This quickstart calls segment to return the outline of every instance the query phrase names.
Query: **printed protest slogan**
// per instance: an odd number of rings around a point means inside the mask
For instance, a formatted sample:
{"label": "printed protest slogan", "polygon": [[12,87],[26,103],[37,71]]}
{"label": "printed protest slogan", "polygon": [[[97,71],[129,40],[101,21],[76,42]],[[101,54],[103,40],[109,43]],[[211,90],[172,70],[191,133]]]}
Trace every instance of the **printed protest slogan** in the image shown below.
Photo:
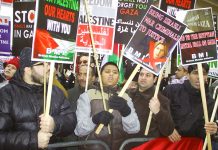
{"label": "printed protest slogan", "polygon": [[180,42],[180,51],[182,64],[195,64],[201,62],[207,62],[215,60],[217,60],[216,36],[216,32],[215,32],[213,20],[212,16],[212,12],[211,8],[206,8],[202,9],[193,9],[195,10],[182,11],[177,13],[178,17],[178,20],[180,20],[184,22],[187,26],[187,28],[184,35],[181,37]]}
{"label": "printed protest slogan", "polygon": [[35,10],[35,2],[14,2],[13,7],[13,24],[14,22],[13,29],[13,42],[12,55],[17,56],[21,55],[20,54],[20,51],[25,47],[32,47],[33,33],[34,24]]}
{"label": "printed protest slogan", "polygon": [[[96,50],[98,54],[104,54],[111,55],[113,52],[113,48],[115,32],[116,19],[117,11],[117,7],[118,1],[116,0],[106,0],[108,1],[102,0],[95,1],[91,0],[87,0],[88,9],[90,14],[89,13],[91,27],[92,29],[92,33]],[[76,51],[79,52],[84,52],[86,53],[93,52],[93,48],[91,38],[88,22],[88,17],[86,11],[84,0],[81,0],[80,7],[79,25],[78,26],[76,42]]]}
{"label": "printed protest slogan", "polygon": [[160,5],[161,10],[165,11],[166,12],[170,15],[174,17],[176,17],[176,14],[178,11],[185,10],[193,9],[195,5],[196,0],[161,0]]}
{"label": "printed protest slogan", "polygon": [[126,47],[124,55],[128,58],[137,63],[142,65],[143,67],[147,68],[152,72],[156,74],[159,74],[160,70],[172,52],[172,51],[176,45],[184,31],[186,27],[183,23],[181,23],[171,16],[157,8],[153,6],[151,6],[142,21],[139,27],[134,35],[130,40],[130,41]]}
{"label": "printed protest slogan", "polygon": [[58,1],[52,0],[45,0],[41,1],[38,1],[36,9],[37,14],[36,18],[37,18],[36,26],[34,31],[33,56],[34,60],[62,62],[63,63],[72,63],[75,47],[76,34],[78,22],[79,10],[79,0]]}
{"label": "printed protest slogan", "polygon": [[159,4],[159,0],[119,0],[118,5],[117,18],[116,31],[115,38],[115,42],[121,44],[127,44],[136,30],[139,26],[143,17],[144,17],[149,7],[152,5],[158,6]]}
{"label": "printed protest slogan", "polygon": [[2,16],[0,16],[0,56],[10,56],[11,54],[10,44],[11,38],[10,40],[11,35],[10,37],[11,31],[11,24],[10,17]]}

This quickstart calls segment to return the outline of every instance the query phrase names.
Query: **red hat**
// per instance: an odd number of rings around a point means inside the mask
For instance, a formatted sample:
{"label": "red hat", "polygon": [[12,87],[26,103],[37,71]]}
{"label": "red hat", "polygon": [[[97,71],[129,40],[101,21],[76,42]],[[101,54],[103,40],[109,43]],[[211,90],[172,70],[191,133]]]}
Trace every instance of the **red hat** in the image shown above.
{"label": "red hat", "polygon": [[17,70],[20,66],[19,59],[18,57],[15,57],[11,59],[4,62],[4,68],[9,64],[11,64],[15,66]]}

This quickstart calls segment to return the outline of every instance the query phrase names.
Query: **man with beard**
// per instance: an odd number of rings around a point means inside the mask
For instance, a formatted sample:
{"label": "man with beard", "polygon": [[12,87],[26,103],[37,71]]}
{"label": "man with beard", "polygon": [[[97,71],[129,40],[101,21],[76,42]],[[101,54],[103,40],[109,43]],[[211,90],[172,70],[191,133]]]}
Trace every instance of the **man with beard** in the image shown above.
{"label": "man with beard", "polygon": [[0,90],[0,132],[0,149],[5,149],[33,150],[42,149],[47,147],[49,143],[54,142],[57,137],[61,137],[66,136],[72,133],[77,123],[75,114],[72,110],[69,103],[66,99],[62,91],[54,85],[52,89],[51,102],[50,115],[44,115],[43,112],[44,91],[43,90],[44,72],[48,73],[46,79],[48,79],[49,72],[49,64],[45,62],[45,69],[42,62],[35,62],[31,61],[31,48],[24,48],[21,53],[20,58],[20,67],[15,74],[14,78],[10,80],[9,84],[4,87]]}

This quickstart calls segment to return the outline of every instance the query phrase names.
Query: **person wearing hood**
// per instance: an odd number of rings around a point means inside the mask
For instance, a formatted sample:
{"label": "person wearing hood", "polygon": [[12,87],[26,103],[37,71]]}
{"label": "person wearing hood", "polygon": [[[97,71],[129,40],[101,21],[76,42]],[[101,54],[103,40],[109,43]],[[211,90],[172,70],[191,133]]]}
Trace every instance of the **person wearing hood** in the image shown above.
{"label": "person wearing hood", "polygon": [[[101,75],[104,92],[104,95],[106,103],[107,110],[112,109],[114,110],[112,114],[105,110],[104,110],[101,92],[99,86],[95,88],[89,90],[81,95],[77,101],[77,108],[76,112],[78,123],[75,130],[75,134],[83,139],[90,140],[101,140],[105,142],[112,150],[117,150],[121,144],[125,139],[127,133],[130,134],[137,133],[140,128],[140,124],[131,99],[126,93],[122,97],[116,96],[119,92],[117,85],[119,77],[119,72],[118,68],[116,64],[111,62],[107,62],[101,69]],[[100,150],[104,147],[97,145],[88,146],[88,147],[84,146],[80,149],[87,149],[92,150],[96,149]],[[104,124],[102,131],[96,136],[95,131],[99,124]],[[110,125],[111,134],[109,134],[108,129],[108,125]]]}
{"label": "person wearing hood", "polygon": [[[214,135],[217,131],[217,125],[216,123],[212,121],[212,122],[205,123],[202,103],[201,97],[199,77],[198,74],[198,70],[197,65],[192,65],[188,66],[188,79],[190,80],[186,80],[183,84],[173,84],[169,85],[163,90],[163,94],[170,99],[170,102],[171,114],[173,118],[175,124],[175,128],[173,132],[169,137],[169,138],[172,142],[176,142],[181,140],[181,137],[198,137],[204,139],[206,135],[206,132],[212,134],[210,135]],[[215,101],[212,99],[206,86],[205,90],[206,96],[206,100],[209,118],[210,118],[212,113]],[[209,70],[209,68],[208,64],[204,63],[202,65],[203,71],[204,83],[206,83],[207,78]]]}
{"label": "person wearing hood", "polygon": [[[54,86],[52,88],[50,115],[43,115],[44,91],[43,85],[44,83],[44,71],[49,75],[49,63],[45,63],[46,69],[44,67],[42,62],[37,62],[31,61],[31,48],[26,47],[21,51],[20,58],[20,67],[17,71],[14,76],[9,82],[9,84],[0,89],[0,132],[0,149],[9,150],[15,149],[24,150],[34,150],[43,149],[47,147],[49,143],[52,143],[56,141],[58,137],[66,136],[72,133],[75,127],[77,122],[75,114],[72,110],[70,104],[66,99],[62,91],[58,87]],[[48,79],[48,75],[46,78]]]}
{"label": "person wearing hood", "polygon": [[19,58],[17,57],[13,57],[15,58],[10,59],[7,61],[3,63],[4,70],[3,74],[0,74],[0,79],[1,83],[0,84],[0,88],[1,88],[7,84],[8,84],[9,81],[14,75],[17,70],[17,68],[18,70],[20,66],[19,63]]}

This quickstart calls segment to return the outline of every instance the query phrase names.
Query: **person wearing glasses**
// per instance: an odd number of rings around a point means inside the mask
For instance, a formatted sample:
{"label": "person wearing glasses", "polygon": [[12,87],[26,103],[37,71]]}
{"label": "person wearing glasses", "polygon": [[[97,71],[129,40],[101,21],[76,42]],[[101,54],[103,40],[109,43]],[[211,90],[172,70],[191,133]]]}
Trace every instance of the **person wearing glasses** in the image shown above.
{"label": "person wearing glasses", "polygon": [[[212,121],[212,122],[205,123],[202,103],[200,89],[200,85],[197,65],[191,65],[189,66],[188,67],[188,79],[190,80],[186,80],[183,84],[173,84],[169,85],[163,90],[163,94],[167,97],[169,98],[170,102],[171,114],[173,118],[175,124],[175,128],[173,132],[169,137],[169,138],[172,142],[176,142],[181,140],[181,137],[198,137],[204,139],[206,134],[206,132],[212,134],[210,135],[214,135],[217,131],[217,125],[216,123]],[[206,86],[205,88],[206,94],[206,100],[208,111],[208,115],[210,119],[213,109],[214,105],[214,101],[210,95],[208,90]],[[209,70],[209,68],[208,64],[204,63],[203,65],[202,63],[203,71],[204,83],[206,82]]]}
{"label": "person wearing glasses", "polygon": [[75,114],[72,110],[70,104],[66,99],[62,91],[58,87],[54,86],[52,87],[51,102],[50,112],[49,115],[44,115],[43,109],[44,97],[44,90],[43,86],[44,82],[44,72],[48,73],[46,77],[48,82],[50,68],[49,67],[49,63],[45,63],[45,69],[44,67],[44,63],[31,61],[31,48],[26,47],[21,51],[20,58],[20,67],[17,71],[14,76],[10,81],[9,84],[0,89],[0,145],[0,149],[8,149],[31,150],[35,150],[47,148],[49,143],[52,143],[56,141],[58,137],[66,136],[72,133],[76,125],[77,121]]}

